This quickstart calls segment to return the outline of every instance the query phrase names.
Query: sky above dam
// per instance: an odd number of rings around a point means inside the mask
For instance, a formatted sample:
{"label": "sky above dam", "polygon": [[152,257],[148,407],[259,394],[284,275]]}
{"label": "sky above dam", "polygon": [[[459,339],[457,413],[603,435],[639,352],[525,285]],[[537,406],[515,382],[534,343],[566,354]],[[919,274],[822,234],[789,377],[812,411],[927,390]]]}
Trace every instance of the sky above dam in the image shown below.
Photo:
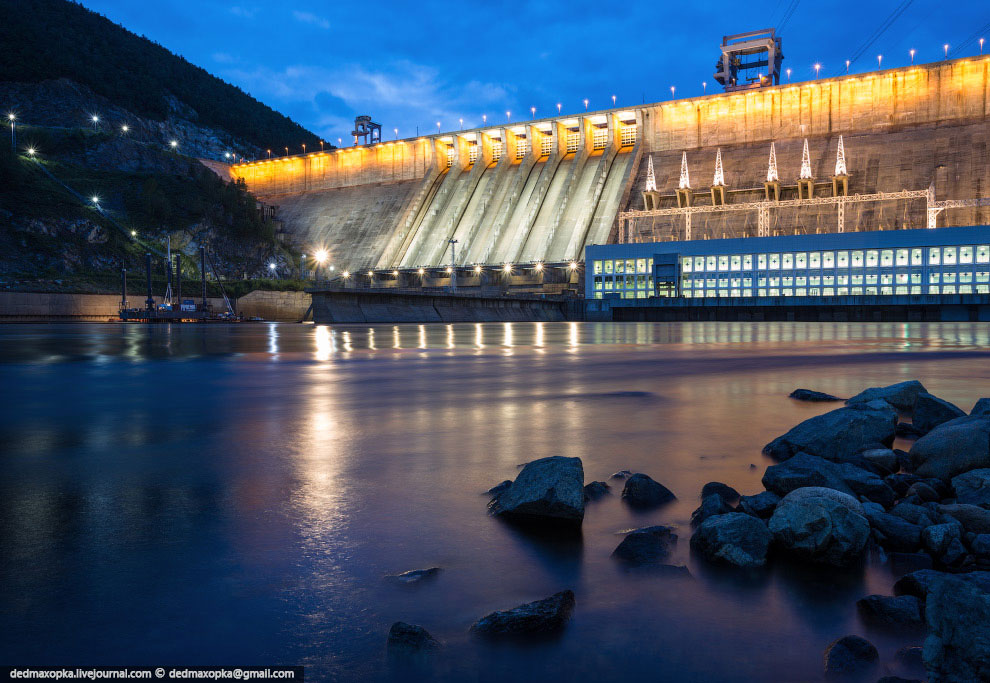
{"label": "sky above dam", "polygon": [[720,91],[712,77],[722,35],[775,26],[782,28],[784,63],[792,81],[815,79],[817,62],[821,77],[844,75],[848,58],[851,73],[877,70],[879,54],[884,68],[909,65],[913,48],[916,63],[942,60],[947,43],[949,58],[980,54],[979,37],[985,37],[990,51],[990,5],[982,0],[914,0],[829,4],[784,0],[755,0],[749,3],[698,2],[566,3],[451,3],[432,0],[352,3],[305,0],[162,0],[150,4],[127,0],[81,0],[85,6],[189,59],[335,143],[341,137],[347,145],[355,114],[369,114],[384,126],[384,139],[434,132],[481,126],[528,119],[556,114],[558,102],[564,114],[597,109],[618,106],[665,100],[691,96]]}

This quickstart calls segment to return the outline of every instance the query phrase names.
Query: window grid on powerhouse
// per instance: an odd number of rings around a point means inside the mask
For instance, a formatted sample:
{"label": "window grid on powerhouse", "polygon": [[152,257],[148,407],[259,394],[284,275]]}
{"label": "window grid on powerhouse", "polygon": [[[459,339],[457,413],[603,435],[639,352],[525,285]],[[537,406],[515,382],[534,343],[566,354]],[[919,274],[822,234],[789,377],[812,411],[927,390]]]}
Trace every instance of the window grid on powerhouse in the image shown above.
{"label": "window grid on powerhouse", "polygon": [[[816,296],[990,293],[990,245],[961,245],[942,247],[903,247],[899,248],[695,256],[681,256],[679,262],[681,296],[687,297]],[[604,293],[616,293],[625,298],[646,298],[654,295],[656,282],[652,275],[653,259],[612,259],[592,261],[595,298],[602,298]],[[644,280],[627,275],[636,272],[649,274]]]}

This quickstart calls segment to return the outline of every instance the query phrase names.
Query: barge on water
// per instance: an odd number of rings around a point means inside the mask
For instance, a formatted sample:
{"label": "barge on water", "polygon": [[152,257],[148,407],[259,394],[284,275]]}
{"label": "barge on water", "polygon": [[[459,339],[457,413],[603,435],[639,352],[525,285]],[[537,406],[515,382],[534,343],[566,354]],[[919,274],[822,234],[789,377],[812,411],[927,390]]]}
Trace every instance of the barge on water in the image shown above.
{"label": "barge on water", "polygon": [[218,276],[217,280],[226,306],[226,311],[215,311],[208,301],[206,289],[206,256],[205,247],[200,247],[202,281],[201,302],[197,303],[194,299],[182,299],[181,290],[181,280],[180,255],[176,255],[174,264],[175,292],[172,291],[172,257],[169,249],[166,264],[167,282],[166,291],[160,304],[154,299],[152,285],[152,257],[150,253],[145,255],[147,296],[144,307],[128,308],[126,270],[121,268],[121,304],[118,313],[119,319],[124,322],[152,322],[175,323],[202,322],[241,322],[241,317],[234,311]]}

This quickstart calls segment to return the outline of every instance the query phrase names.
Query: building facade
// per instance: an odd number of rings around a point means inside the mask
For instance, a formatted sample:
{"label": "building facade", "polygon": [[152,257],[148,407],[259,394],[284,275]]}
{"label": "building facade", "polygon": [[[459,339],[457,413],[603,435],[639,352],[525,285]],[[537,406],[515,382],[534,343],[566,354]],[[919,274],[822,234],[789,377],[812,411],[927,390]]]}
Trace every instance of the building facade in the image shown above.
{"label": "building facade", "polygon": [[801,235],[777,237],[622,244],[587,246],[585,293],[587,299],[747,299],[773,297],[836,297],[925,295],[990,294],[990,226]]}

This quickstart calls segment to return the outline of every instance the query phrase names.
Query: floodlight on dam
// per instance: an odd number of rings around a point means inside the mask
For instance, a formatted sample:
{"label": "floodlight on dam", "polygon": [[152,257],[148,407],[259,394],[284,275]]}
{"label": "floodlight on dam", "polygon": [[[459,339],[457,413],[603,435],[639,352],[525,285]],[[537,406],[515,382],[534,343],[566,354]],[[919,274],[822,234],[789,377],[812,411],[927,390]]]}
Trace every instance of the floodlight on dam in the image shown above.
{"label": "floodlight on dam", "polygon": [[320,249],[315,252],[314,257],[317,262],[322,265],[328,258],[328,253],[326,249]]}
{"label": "floodlight on dam", "polygon": [[480,273],[482,272],[482,268],[480,265],[476,265],[474,269],[475,273],[481,274]]}
{"label": "floodlight on dam", "polygon": [[577,269],[578,267],[578,263],[574,262],[571,262],[569,265],[569,269],[573,271]]}
{"label": "floodlight on dam", "polygon": [[33,157],[35,155],[36,151],[33,147],[31,147],[27,149],[27,153],[28,155]]}
{"label": "floodlight on dam", "polygon": [[351,276],[350,275],[349,271],[346,270],[342,272],[342,277],[346,279],[347,279]]}
{"label": "floodlight on dam", "polygon": [[419,268],[417,272],[421,276],[425,275],[425,271],[423,268]]}
{"label": "floodlight on dam", "polygon": [[503,271],[507,274],[511,273],[512,271],[512,264],[506,263],[503,267]]}
{"label": "floodlight on dam", "polygon": [[543,264],[539,262],[535,264],[534,269],[537,271],[542,271],[543,269]]}

